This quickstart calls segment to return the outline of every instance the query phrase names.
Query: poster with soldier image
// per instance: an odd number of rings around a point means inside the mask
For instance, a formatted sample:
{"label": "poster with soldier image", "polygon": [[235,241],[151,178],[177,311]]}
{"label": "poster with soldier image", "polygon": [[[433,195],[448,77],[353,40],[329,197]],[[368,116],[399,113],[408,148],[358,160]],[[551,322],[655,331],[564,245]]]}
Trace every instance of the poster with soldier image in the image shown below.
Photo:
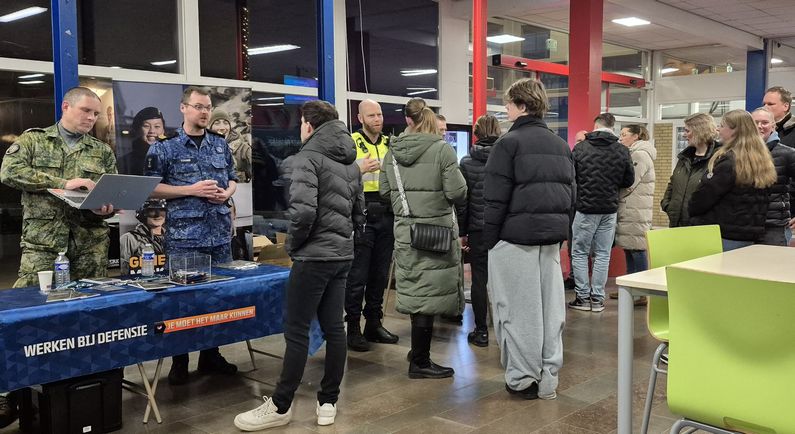
{"label": "poster with soldier image", "polygon": [[252,178],[251,151],[251,90],[242,88],[220,87],[209,87],[213,109],[209,123],[209,129],[216,131],[225,137],[234,158],[239,183],[250,183]]}

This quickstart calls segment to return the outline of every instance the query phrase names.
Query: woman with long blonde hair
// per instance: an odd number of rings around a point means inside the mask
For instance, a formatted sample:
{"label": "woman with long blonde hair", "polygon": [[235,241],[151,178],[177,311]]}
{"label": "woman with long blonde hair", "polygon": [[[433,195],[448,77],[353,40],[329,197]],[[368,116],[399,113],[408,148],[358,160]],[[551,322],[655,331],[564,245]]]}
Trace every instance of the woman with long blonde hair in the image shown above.
{"label": "woman with long blonde hair", "polygon": [[720,224],[724,252],[749,245],[761,239],[765,232],[765,220],[768,202],[768,188],[776,182],[776,173],[772,158],[760,136],[750,113],[743,110],[732,110],[723,116],[718,131],[720,139],[723,144],[712,156],[707,165],[707,170],[689,202],[690,224]]}

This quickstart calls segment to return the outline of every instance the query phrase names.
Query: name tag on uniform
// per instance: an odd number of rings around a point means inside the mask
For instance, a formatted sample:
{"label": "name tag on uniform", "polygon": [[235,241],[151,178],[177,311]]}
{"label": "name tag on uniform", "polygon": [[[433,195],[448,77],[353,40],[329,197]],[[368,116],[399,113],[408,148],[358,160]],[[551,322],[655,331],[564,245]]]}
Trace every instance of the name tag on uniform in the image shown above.
{"label": "name tag on uniform", "polygon": [[193,158],[185,158],[178,161],[181,163],[191,163],[195,161]]}

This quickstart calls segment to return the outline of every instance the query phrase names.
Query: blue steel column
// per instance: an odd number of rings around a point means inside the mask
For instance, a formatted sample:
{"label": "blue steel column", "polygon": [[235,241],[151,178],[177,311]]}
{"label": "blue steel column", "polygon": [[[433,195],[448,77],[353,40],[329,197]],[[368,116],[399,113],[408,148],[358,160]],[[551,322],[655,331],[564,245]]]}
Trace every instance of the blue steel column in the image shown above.
{"label": "blue steel column", "polygon": [[318,98],[334,104],[335,100],[334,69],[334,4],[333,0],[316,0],[317,31],[318,67]]}
{"label": "blue steel column", "polygon": [[768,87],[768,73],[769,65],[768,60],[769,40],[764,39],[764,50],[747,51],[745,107],[749,111],[761,107],[765,92]]}
{"label": "blue steel column", "polygon": [[78,63],[77,28],[77,11],[76,0],[51,0],[52,38],[53,42],[54,86],[55,115],[56,121],[60,119],[63,94],[69,89],[79,85]]}

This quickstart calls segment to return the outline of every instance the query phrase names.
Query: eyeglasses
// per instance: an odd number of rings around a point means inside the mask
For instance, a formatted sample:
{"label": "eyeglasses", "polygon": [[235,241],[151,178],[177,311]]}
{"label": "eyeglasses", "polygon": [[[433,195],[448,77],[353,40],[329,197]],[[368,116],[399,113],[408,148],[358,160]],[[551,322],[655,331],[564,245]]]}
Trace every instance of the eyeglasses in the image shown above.
{"label": "eyeglasses", "polygon": [[204,111],[211,112],[213,108],[213,107],[214,106],[210,105],[205,106],[200,104],[189,104],[185,103],[186,106],[189,106],[200,112]]}

